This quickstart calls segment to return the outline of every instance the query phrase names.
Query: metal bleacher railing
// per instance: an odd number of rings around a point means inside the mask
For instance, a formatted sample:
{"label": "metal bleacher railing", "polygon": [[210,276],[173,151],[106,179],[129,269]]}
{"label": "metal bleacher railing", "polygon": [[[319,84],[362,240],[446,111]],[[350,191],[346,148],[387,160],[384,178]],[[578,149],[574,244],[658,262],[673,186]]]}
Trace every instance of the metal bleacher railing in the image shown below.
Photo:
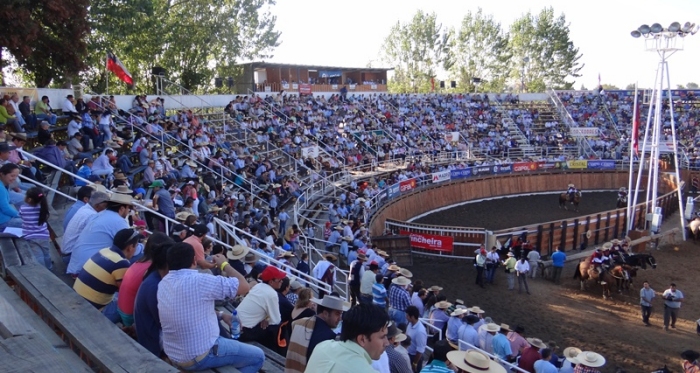
{"label": "metal bleacher railing", "polygon": [[[298,271],[292,266],[277,260],[271,257],[263,257],[258,254],[260,260],[276,266],[285,271],[293,277],[307,284],[318,292],[320,289],[330,293],[331,289],[329,285],[308,275],[302,273]],[[229,237],[235,237],[236,243],[225,242],[215,237],[210,237],[213,242],[224,245],[229,250],[236,244],[246,245],[246,242],[240,239],[240,237],[247,237],[252,240],[259,240],[260,238],[250,234],[218,219],[215,219],[216,224],[225,231],[229,233]],[[59,179],[61,174],[65,174],[77,180],[81,180],[89,185],[91,182],[77,175],[56,166],[23,150],[18,150],[21,154],[28,159],[40,163],[45,167],[56,173]],[[137,204],[136,209],[140,212],[146,212],[156,216],[163,220],[166,232],[170,232],[170,227],[181,222],[161,214],[144,204]],[[60,195],[72,201],[76,201],[76,198],[65,193],[54,187],[41,184],[42,187],[52,192]],[[34,182],[30,179],[20,175],[21,179],[32,183]]]}
{"label": "metal bleacher railing", "polygon": [[[575,127],[577,127],[577,125],[566,108],[563,104],[556,91],[550,88],[546,91],[552,103],[555,107],[560,116],[560,118],[567,126],[570,130]],[[590,145],[588,141],[585,137],[576,137],[577,141],[579,145],[580,152],[584,154],[587,159],[589,159],[596,156],[596,152],[594,150]]]}

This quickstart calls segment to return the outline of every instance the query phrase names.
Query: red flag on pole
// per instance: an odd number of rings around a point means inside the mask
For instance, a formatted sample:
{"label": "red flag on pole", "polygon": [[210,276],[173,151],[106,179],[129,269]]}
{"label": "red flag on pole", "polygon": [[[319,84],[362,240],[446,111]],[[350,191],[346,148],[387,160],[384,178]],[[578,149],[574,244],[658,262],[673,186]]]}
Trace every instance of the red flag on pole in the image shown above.
{"label": "red flag on pole", "polygon": [[108,51],[107,58],[107,69],[115,74],[118,78],[124,82],[129,85],[133,85],[133,80],[131,75],[125,67],[117,57],[112,53]]}

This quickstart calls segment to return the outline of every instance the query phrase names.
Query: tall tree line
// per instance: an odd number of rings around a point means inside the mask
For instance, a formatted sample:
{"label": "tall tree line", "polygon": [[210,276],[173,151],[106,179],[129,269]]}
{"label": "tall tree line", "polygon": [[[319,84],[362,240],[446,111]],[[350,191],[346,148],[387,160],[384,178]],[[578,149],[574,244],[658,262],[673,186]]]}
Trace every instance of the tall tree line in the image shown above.
{"label": "tall tree line", "polygon": [[467,12],[458,28],[443,28],[434,13],[428,15],[419,10],[411,21],[405,23],[397,22],[386,38],[381,52],[382,60],[394,68],[394,77],[389,83],[389,89],[394,92],[429,92],[432,88],[431,79],[436,79],[439,67],[450,79],[457,82],[456,92],[502,92],[508,90],[516,92],[542,92],[547,87],[562,89],[571,89],[583,66],[580,61],[582,55],[570,39],[569,26],[563,13],[557,17],[549,6],[536,14],[529,12],[516,19],[507,30],[489,14],[485,14],[481,8]]}
{"label": "tall tree line", "polygon": [[[215,76],[236,76],[239,72],[234,65],[243,59],[269,58],[273,49],[279,45],[280,33],[275,30],[276,17],[269,12],[276,0],[9,0],[0,4],[0,22],[12,22],[24,27],[6,28],[6,32],[0,35],[0,45],[5,53],[0,56],[0,65],[13,59],[26,83],[32,82],[38,86],[60,85],[67,80],[86,82],[93,91],[104,92],[108,83],[110,92],[123,93],[128,91],[153,92],[154,82],[149,75],[154,66],[164,67],[169,80],[193,92],[214,91],[213,80]],[[133,75],[135,87],[127,87],[105,71],[107,51],[113,52]],[[51,22],[58,27],[46,27]]]}

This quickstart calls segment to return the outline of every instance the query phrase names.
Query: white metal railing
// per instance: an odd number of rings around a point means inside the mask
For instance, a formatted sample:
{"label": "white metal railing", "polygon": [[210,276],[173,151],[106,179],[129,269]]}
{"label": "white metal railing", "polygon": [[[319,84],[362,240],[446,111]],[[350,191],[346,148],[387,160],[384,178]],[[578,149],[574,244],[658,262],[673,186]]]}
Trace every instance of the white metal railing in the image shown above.
{"label": "white metal railing", "polygon": [[[462,340],[458,340],[458,346],[459,350],[463,351],[469,349],[474,349],[481,352],[487,356],[492,360],[500,364],[508,370],[514,371],[522,373],[530,373],[525,370],[520,368],[516,365],[508,362],[495,355],[494,355],[483,350],[479,347]],[[463,350],[463,346],[465,347]]]}
{"label": "white metal railing", "polygon": [[[558,95],[557,92],[550,88],[546,91],[559,114],[562,121],[568,126],[570,131],[573,127],[577,127],[576,123],[571,116],[569,112],[563,104]],[[592,156],[596,156],[595,152],[590,145],[585,137],[580,137],[576,139],[582,151],[586,156],[587,159]]]}

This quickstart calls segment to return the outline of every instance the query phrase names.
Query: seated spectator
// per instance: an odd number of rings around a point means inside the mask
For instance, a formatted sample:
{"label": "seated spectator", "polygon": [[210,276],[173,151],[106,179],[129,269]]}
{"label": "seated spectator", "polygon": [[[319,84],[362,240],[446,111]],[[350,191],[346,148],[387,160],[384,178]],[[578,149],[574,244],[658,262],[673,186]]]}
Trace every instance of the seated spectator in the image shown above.
{"label": "seated spectator", "polygon": [[2,186],[0,186],[0,229],[11,227],[22,228],[22,221],[17,210],[10,202],[9,186],[16,181],[20,173],[19,166],[13,163],[7,163],[0,168],[0,181],[2,182]]}
{"label": "seated spectator", "polygon": [[[83,179],[88,180],[92,176],[93,159],[90,157],[86,157],[81,160],[78,164],[78,172],[75,174]],[[87,182],[83,180],[76,178],[75,182],[77,186],[86,186]],[[93,175],[96,176],[98,175]]]}
{"label": "seated spectator", "polygon": [[269,265],[262,272],[258,278],[263,282],[254,286],[249,293],[240,304],[237,309],[242,328],[242,332],[240,340],[244,342],[251,341],[256,341],[270,348],[277,346],[277,335],[281,322],[281,316],[279,302],[279,297],[276,291],[282,284],[282,280],[286,277],[286,273],[273,266]]}
{"label": "seated spectator", "polygon": [[110,148],[106,148],[103,152],[95,161],[92,168],[92,174],[99,176],[107,176],[112,175],[114,171],[114,167],[112,166],[111,162],[117,158],[114,155],[114,150]]}
{"label": "seated spectator", "polygon": [[[81,192],[85,193],[84,188],[90,190],[90,197],[86,199],[89,203],[85,204],[82,200],[75,203],[71,210],[80,202],[82,206],[74,212],[64,230],[63,239],[63,244],[61,248],[62,259],[65,265],[68,266],[74,247],[88,222],[96,217],[98,213],[106,209],[108,203],[110,199],[106,192],[96,191],[92,192],[94,188],[86,186],[81,188],[79,192],[79,198]],[[64,218],[64,222],[69,219]]]}
{"label": "seated spectator", "polygon": [[39,128],[37,134],[37,140],[41,145],[45,145],[49,140],[53,139],[53,135],[52,134],[49,130],[49,123],[46,121],[42,121],[39,126]]}
{"label": "seated spectator", "polygon": [[120,230],[115,236],[113,244],[109,247],[100,250],[96,253],[85,263],[76,280],[73,287],[75,291],[103,313],[111,322],[116,323],[121,320],[117,310],[117,298],[115,294],[119,291],[123,277],[130,264],[129,260],[134,254],[139,240],[143,238],[137,231],[128,228]]}
{"label": "seated spectator", "polygon": [[0,98],[0,124],[12,128],[16,132],[24,132],[20,125],[20,124],[15,115],[8,112],[8,108],[9,104],[7,99],[3,97],[4,98]]}
{"label": "seated spectator", "polygon": [[25,122],[25,130],[33,130],[36,126],[36,120],[37,122],[36,116],[32,113],[30,103],[32,99],[28,96],[23,96],[22,102],[18,106],[20,112]]}
{"label": "seated spectator", "polygon": [[92,194],[96,190],[91,186],[83,186],[78,190],[77,195],[77,200],[66,212],[63,219],[63,227],[64,231],[66,230],[68,225],[73,217],[77,212],[81,208],[87,204]]}
{"label": "seated spectator", "polygon": [[191,245],[192,245],[195,251],[195,260],[199,269],[211,269],[215,267],[215,263],[210,262],[206,260],[204,253],[204,248],[202,242],[208,232],[208,228],[203,224],[197,224],[192,227],[193,229],[192,235],[182,241]]}
{"label": "seated spectator", "polygon": [[226,366],[233,366],[243,373],[256,373],[263,365],[265,357],[261,349],[236,340],[220,337],[218,320],[224,320],[227,324],[231,325],[231,315],[223,312],[215,312],[214,305],[215,300],[221,300],[247,294],[249,287],[243,276],[231,267],[224,256],[219,254],[214,257],[216,264],[228,277],[197,273],[196,269],[195,252],[191,245],[184,243],[172,245],[166,255],[167,265],[169,270],[158,285],[157,296],[158,313],[162,327],[163,350],[177,368],[189,371],[193,371]]}
{"label": "seated spectator", "polygon": [[74,99],[73,95],[68,95],[64,101],[62,105],[62,114],[65,115],[77,115],[79,114],[76,108],[74,103]]}
{"label": "seated spectator", "polygon": [[50,105],[50,101],[48,96],[42,96],[41,100],[36,103],[34,111],[36,116],[36,120],[47,120],[52,126],[56,124],[58,117],[53,111]]}
{"label": "seated spectator", "polygon": [[316,346],[307,363],[305,372],[345,373],[350,372],[373,372],[371,365],[371,360],[378,360],[388,344],[387,335],[387,326],[389,318],[386,312],[378,306],[367,304],[360,304],[344,314],[340,341],[330,340],[322,342]]}
{"label": "seated spectator", "polygon": [[80,132],[76,132],[67,143],[69,153],[72,155],[73,159],[91,158],[91,153],[87,152],[83,146],[82,143],[83,134]]}
{"label": "seated spectator", "polygon": [[133,201],[130,196],[118,193],[112,193],[106,209],[99,214],[86,225],[79,237],[76,243],[66,270],[67,274],[77,275],[81,270],[88,259],[105,247],[110,247],[117,232],[129,227],[126,218],[133,207]]}

